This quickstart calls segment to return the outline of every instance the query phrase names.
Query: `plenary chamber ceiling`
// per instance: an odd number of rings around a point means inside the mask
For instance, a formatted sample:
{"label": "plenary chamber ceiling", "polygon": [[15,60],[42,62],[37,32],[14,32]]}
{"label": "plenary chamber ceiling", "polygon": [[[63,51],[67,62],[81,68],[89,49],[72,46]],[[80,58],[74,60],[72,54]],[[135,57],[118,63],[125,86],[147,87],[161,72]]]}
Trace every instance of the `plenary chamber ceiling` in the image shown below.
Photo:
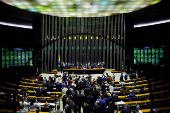
{"label": "plenary chamber ceiling", "polygon": [[121,15],[117,15],[102,17],[66,17],[61,17],[45,15],[42,16],[42,71],[50,71],[54,69],[57,69],[58,63],[58,59],[60,59],[60,62],[70,63],[72,64],[76,64],[77,62],[82,63],[88,62],[92,63],[105,62],[106,68],[111,69],[122,71],[124,70],[125,62],[125,49],[124,51],[125,43],[125,15],[123,14],[119,14]]}

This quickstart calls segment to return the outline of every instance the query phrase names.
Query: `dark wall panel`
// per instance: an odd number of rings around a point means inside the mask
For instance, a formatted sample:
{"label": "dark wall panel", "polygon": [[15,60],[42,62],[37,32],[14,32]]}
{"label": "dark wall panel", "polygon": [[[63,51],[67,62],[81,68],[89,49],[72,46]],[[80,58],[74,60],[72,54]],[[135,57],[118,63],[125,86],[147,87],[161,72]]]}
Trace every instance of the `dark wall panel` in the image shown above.
{"label": "dark wall panel", "polygon": [[75,64],[78,62],[84,64],[82,63],[88,62],[92,63],[105,62],[105,64],[106,68],[118,70],[123,70],[125,69],[121,66],[125,64],[124,55],[125,57],[125,51],[123,48],[125,45],[125,23],[124,18],[125,20],[124,14],[120,15],[116,15],[108,17],[99,17],[87,18],[55,17],[44,15],[42,17],[42,53],[42,71],[45,71],[47,66],[47,71],[52,71],[53,69],[57,69],[58,64],[58,60],[60,57],[60,62],[71,63]]}

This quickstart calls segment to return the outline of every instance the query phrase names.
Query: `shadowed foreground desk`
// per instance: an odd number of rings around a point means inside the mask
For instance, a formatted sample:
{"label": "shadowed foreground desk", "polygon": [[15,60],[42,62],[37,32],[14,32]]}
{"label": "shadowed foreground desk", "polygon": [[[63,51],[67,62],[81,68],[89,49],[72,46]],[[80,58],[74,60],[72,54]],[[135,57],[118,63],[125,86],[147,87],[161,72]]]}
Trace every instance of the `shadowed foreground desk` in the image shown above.
{"label": "shadowed foreground desk", "polygon": [[97,68],[95,69],[63,69],[63,71],[67,71],[70,75],[73,71],[74,73],[75,74],[90,74],[88,73],[93,74],[100,74],[104,73],[105,69],[106,68]]}

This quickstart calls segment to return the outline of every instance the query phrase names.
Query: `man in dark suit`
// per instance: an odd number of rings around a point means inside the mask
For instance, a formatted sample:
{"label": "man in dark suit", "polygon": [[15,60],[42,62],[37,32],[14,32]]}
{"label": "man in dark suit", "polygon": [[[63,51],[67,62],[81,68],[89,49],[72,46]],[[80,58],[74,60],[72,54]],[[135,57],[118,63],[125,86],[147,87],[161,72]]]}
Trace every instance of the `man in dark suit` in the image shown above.
{"label": "man in dark suit", "polygon": [[66,82],[65,82],[68,87],[70,86],[70,80],[67,78]]}
{"label": "man in dark suit", "polygon": [[69,86],[67,92],[66,90],[67,97],[72,94],[72,91],[71,91]]}
{"label": "man in dark suit", "polygon": [[102,94],[105,94],[106,90],[105,89],[106,87],[103,80],[101,87]]}
{"label": "man in dark suit", "polygon": [[88,105],[84,106],[83,111],[83,113],[89,113],[93,112],[93,108],[91,104],[90,100],[87,100],[87,104]]}
{"label": "man in dark suit", "polygon": [[81,94],[81,90],[80,90],[78,95],[76,97],[76,102],[78,106],[78,113],[81,113],[81,107],[84,107],[84,104],[85,98],[83,94]]}
{"label": "man in dark suit", "polygon": [[97,88],[95,86],[94,89],[92,92],[92,96],[94,96],[95,100],[97,99],[99,95],[99,91],[95,89]]}
{"label": "man in dark suit", "polygon": [[124,109],[122,109],[121,113],[131,113],[131,109],[127,107],[126,103],[124,106]]}
{"label": "man in dark suit", "polygon": [[123,81],[123,73],[121,73],[120,80],[121,81]]}
{"label": "man in dark suit", "polygon": [[69,62],[67,68],[70,69],[70,64]]}
{"label": "man in dark suit", "polygon": [[53,87],[54,87],[53,83],[50,83],[48,84],[49,88],[48,86],[47,88],[49,92],[53,92]]}
{"label": "man in dark suit", "polygon": [[88,96],[91,90],[87,85],[86,88],[85,87],[84,92],[85,98]]}
{"label": "man in dark suit", "polygon": [[61,92],[61,86],[62,88],[61,83],[57,82],[56,85],[56,92]]}
{"label": "man in dark suit", "polygon": [[43,79],[42,75],[40,75],[39,80],[39,81],[43,81]]}
{"label": "man in dark suit", "polygon": [[128,74],[126,73],[124,77],[125,80],[127,80]]}
{"label": "man in dark suit", "polygon": [[93,97],[90,91],[89,96],[87,96],[86,101],[87,102],[89,100],[91,104],[90,104],[92,107],[95,101],[94,95]]}
{"label": "man in dark suit", "polygon": [[136,79],[136,73],[134,71],[132,74],[132,78],[135,79]]}
{"label": "man in dark suit", "polygon": [[101,107],[102,113],[105,111],[106,106],[105,101],[102,100],[102,98],[98,99],[97,99],[95,103],[98,101],[100,104],[99,104]]}
{"label": "man in dark suit", "polygon": [[110,94],[112,93],[107,93],[107,95],[110,102],[111,100],[113,104],[114,102],[114,97]]}
{"label": "man in dark suit", "polygon": [[[115,103],[116,102],[118,101],[118,95],[116,93],[112,93],[114,94],[112,95]],[[113,102],[113,104],[114,104],[114,103]]]}
{"label": "man in dark suit", "polygon": [[66,107],[66,113],[77,113],[77,108],[76,104],[75,104],[71,101],[70,100],[70,105]]}
{"label": "man in dark suit", "polygon": [[127,96],[131,99],[129,100],[132,101],[132,98],[135,97],[135,93],[131,92],[132,93]]}
{"label": "man in dark suit", "polygon": [[100,107],[100,102],[98,101],[96,101],[93,109],[93,113],[102,113],[103,111],[101,105]]}
{"label": "man in dark suit", "polygon": [[64,73],[63,76],[63,81],[66,81],[67,77],[66,78],[66,73]]}
{"label": "man in dark suit", "polygon": [[105,93],[103,96],[102,94],[103,101],[105,101],[107,107],[109,104],[109,100],[106,95]]}
{"label": "man in dark suit", "polygon": [[65,67],[63,68],[67,69],[68,65],[69,64],[65,63]]}

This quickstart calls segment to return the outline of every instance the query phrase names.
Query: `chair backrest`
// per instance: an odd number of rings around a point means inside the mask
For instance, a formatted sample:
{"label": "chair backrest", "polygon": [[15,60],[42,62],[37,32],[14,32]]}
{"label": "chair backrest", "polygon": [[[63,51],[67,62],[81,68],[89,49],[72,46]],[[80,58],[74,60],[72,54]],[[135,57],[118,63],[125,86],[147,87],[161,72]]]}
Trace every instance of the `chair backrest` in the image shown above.
{"label": "chair backrest", "polygon": [[141,99],[138,97],[134,97],[133,96],[132,101],[139,101]]}
{"label": "chair backrest", "polygon": [[127,102],[131,101],[130,100],[129,98],[123,98],[122,101]]}
{"label": "chair backrest", "polygon": [[50,108],[48,107],[42,107],[41,110],[43,112],[50,112]]}

